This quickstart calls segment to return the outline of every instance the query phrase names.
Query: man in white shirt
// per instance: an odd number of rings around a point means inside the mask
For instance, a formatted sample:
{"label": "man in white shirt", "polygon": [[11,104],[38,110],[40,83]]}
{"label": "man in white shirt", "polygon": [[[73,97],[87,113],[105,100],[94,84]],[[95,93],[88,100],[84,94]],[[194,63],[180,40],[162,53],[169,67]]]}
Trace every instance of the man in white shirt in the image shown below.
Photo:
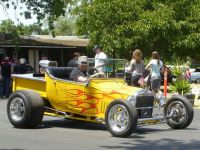
{"label": "man in white shirt", "polygon": [[96,53],[95,58],[95,68],[99,70],[97,71],[101,71],[102,73],[103,69],[103,66],[105,66],[105,61],[102,59],[107,59],[107,57],[105,53],[101,51],[101,47],[98,45],[96,45],[93,49],[94,52]]}

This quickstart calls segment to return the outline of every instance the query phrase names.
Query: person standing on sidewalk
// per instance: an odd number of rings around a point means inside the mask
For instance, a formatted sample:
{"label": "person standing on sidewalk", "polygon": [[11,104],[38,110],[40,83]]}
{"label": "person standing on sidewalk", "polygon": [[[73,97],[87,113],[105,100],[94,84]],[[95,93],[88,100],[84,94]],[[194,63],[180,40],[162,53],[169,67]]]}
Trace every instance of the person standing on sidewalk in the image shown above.
{"label": "person standing on sidewalk", "polygon": [[[145,69],[150,69],[151,71],[151,76],[150,80],[151,86],[152,91],[155,98],[159,96],[156,95],[159,95],[161,91],[160,92],[161,80],[161,76],[160,72],[164,72],[164,68],[163,63],[160,59],[160,55],[159,54],[157,51],[153,51],[155,52],[152,52],[152,60],[146,65]],[[161,107],[164,106],[165,102],[162,100],[164,99],[160,99],[160,105]]]}
{"label": "person standing on sidewalk", "polygon": [[101,46],[97,45],[93,48],[93,51],[96,53],[95,58],[95,67],[98,71],[103,72],[104,71],[103,68],[106,64],[105,59],[107,59],[107,55],[103,52],[102,53]]}
{"label": "person standing on sidewalk", "polygon": [[5,57],[3,62],[1,64],[1,70],[3,82],[3,95],[8,98],[10,93],[9,90],[10,90],[11,76],[11,65],[9,61],[9,57]]}
{"label": "person standing on sidewalk", "polygon": [[[143,86],[142,79],[144,83],[143,73],[144,71],[144,63],[142,59],[142,54],[141,50],[137,49],[133,51],[132,59],[130,63],[130,71],[132,74],[131,81],[131,85],[134,86],[138,87]],[[137,82],[140,80],[141,80],[141,82]]]}

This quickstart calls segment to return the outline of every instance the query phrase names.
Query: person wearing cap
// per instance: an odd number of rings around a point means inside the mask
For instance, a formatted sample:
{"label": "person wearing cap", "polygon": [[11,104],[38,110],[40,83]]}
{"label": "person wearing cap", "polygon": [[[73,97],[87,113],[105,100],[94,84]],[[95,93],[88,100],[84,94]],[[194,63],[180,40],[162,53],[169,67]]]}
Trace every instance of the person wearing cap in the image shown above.
{"label": "person wearing cap", "polygon": [[88,57],[86,56],[80,56],[78,59],[78,68],[74,69],[70,74],[70,80],[81,82],[85,82],[89,80],[88,79],[86,75],[88,66]]}
{"label": "person wearing cap", "polygon": [[78,56],[79,58],[81,54],[79,53],[81,52],[74,52],[73,56],[74,54],[74,58],[69,61],[67,66],[70,67],[78,67]]}
{"label": "person wearing cap", "polygon": [[103,52],[101,51],[101,47],[98,45],[96,45],[93,49],[94,52],[96,53],[95,58],[95,68],[99,70],[98,71],[104,72],[103,71],[103,66],[105,66],[105,61],[102,59],[107,59],[107,55]]}

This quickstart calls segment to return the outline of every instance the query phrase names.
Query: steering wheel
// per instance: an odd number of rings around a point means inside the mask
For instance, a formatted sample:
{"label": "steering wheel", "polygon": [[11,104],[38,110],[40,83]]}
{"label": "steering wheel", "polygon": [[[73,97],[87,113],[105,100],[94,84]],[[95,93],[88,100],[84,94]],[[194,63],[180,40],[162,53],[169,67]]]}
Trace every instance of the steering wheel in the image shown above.
{"label": "steering wheel", "polygon": [[91,75],[95,74],[99,72],[99,70],[93,67],[92,67],[88,69],[88,74]]}
{"label": "steering wheel", "polygon": [[93,78],[99,76],[106,77],[106,76],[104,72],[99,72],[97,73],[96,73],[90,76],[90,78]]}

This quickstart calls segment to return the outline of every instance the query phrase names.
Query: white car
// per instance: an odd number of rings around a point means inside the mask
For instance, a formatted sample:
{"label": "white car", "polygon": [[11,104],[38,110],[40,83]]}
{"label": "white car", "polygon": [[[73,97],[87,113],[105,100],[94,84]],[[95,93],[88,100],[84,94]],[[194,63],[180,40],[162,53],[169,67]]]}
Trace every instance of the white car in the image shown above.
{"label": "white car", "polygon": [[195,71],[191,73],[191,82],[193,82],[200,83],[200,68],[198,68],[194,70]]}

